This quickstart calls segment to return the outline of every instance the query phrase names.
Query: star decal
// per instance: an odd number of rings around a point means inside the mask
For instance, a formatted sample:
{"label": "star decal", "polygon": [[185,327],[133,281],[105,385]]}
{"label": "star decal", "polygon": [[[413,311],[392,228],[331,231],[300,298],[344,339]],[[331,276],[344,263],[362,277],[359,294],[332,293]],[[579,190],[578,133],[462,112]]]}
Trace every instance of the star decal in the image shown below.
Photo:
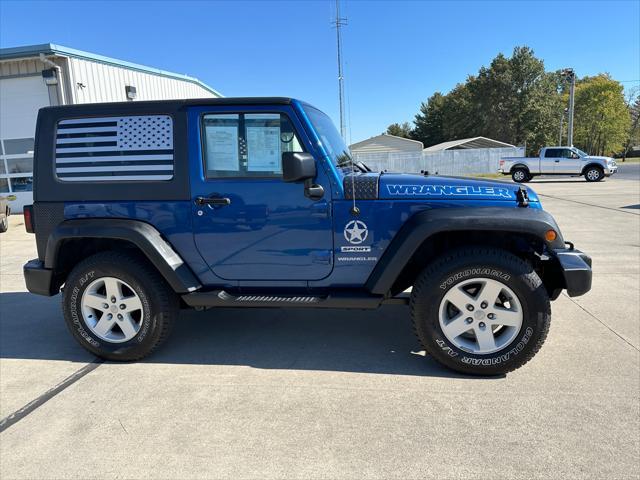
{"label": "star decal", "polygon": [[368,235],[368,230],[366,225],[364,222],[357,220],[353,220],[348,222],[344,230],[344,234],[345,238],[349,243],[354,244],[359,244],[363,243],[366,239]]}

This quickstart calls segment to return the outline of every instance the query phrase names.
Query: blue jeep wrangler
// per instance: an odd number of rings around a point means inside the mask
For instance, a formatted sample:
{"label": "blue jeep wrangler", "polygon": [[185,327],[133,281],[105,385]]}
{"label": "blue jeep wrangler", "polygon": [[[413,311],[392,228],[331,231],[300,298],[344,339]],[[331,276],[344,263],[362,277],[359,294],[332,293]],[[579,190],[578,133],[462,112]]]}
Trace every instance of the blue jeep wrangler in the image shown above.
{"label": "blue jeep wrangler", "polygon": [[63,315],[73,336],[85,349],[108,360],[140,360],[164,342],[181,308],[340,308],[373,309],[388,303],[408,305],[418,338],[427,352],[444,365],[464,373],[494,375],[514,370],[528,361],[540,348],[549,330],[550,304],[565,288],[570,296],[584,295],[591,287],[591,259],[564,240],[555,220],[543,210],[536,194],[523,186],[500,182],[371,171],[366,165],[354,161],[328,116],[304,102],[287,98],[226,98],[81,105],[45,108],[39,112],[36,137],[34,204],[25,208],[26,229],[35,233],[39,257],[23,267],[27,286],[32,293],[51,296],[63,291]]}

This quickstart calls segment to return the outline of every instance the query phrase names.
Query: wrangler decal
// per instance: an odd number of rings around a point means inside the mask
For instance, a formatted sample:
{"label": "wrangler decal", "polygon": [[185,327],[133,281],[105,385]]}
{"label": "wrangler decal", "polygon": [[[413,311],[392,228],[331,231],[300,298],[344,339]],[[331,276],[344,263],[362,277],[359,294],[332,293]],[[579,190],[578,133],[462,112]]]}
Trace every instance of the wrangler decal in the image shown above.
{"label": "wrangler decal", "polygon": [[474,185],[466,186],[434,185],[403,185],[391,184],[387,186],[389,194],[393,196],[432,196],[436,197],[445,196],[483,196],[503,198],[515,198],[509,188],[488,186],[478,186]]}

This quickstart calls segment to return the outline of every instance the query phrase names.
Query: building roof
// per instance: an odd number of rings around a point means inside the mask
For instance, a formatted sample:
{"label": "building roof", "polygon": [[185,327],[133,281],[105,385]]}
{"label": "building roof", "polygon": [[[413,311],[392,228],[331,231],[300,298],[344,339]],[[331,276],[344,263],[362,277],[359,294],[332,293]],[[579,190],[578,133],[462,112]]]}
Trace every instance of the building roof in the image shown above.
{"label": "building roof", "polygon": [[171,78],[193,83],[218,96],[222,96],[219,92],[205,84],[196,78],[134,63],[116,59],[51,43],[5,48],[0,48],[0,61],[37,57],[41,54],[77,58],[115,66],[123,68],[142,72]]}
{"label": "building roof", "polygon": [[422,142],[406,138],[388,134],[384,132],[383,134],[368,138],[368,139],[355,143],[349,146],[350,149],[357,149],[357,148],[371,143],[380,140],[384,140],[385,137],[407,142],[418,144],[421,146],[423,146]]}
{"label": "building roof", "polygon": [[423,152],[435,152],[444,150],[459,149],[468,149],[491,148],[501,148],[514,147],[514,145],[484,137],[475,137],[456,140],[445,142],[425,148]]}

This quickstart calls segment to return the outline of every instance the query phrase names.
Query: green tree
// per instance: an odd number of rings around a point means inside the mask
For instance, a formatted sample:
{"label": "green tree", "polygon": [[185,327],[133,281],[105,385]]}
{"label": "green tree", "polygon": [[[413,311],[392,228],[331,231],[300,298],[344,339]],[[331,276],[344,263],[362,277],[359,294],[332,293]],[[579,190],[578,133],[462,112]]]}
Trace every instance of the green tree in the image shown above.
{"label": "green tree", "polygon": [[631,125],[631,117],[629,109],[625,102],[623,90],[623,86],[606,74],[602,74],[592,77],[586,77],[576,82],[575,99],[574,141],[575,145],[593,155],[610,155],[622,151],[628,138]]}
{"label": "green tree", "polygon": [[475,118],[479,120],[477,128],[478,134],[517,145],[527,144],[531,150],[535,150],[551,142],[557,133],[557,124],[562,106],[559,92],[560,78],[558,74],[545,72],[543,61],[535,57],[534,53],[529,47],[516,47],[510,59],[500,54],[494,59],[488,68],[482,66],[477,77],[470,79],[468,85],[472,93]]}
{"label": "green tree", "polygon": [[562,98],[560,94],[560,75],[546,72],[542,60],[537,58],[529,47],[516,47],[510,59],[499,53],[488,67],[482,67],[476,76],[469,76],[464,84],[459,84],[445,96],[438,92],[424,102],[415,118],[414,138],[428,146],[445,141],[477,136],[484,136],[518,145],[527,144],[532,150],[554,141],[562,108]]}
{"label": "green tree", "polygon": [[388,126],[386,132],[388,135],[392,135],[405,138],[412,138],[413,128],[409,122],[403,122],[402,124],[394,123]]}
{"label": "green tree", "polygon": [[439,92],[435,92],[427,101],[422,103],[420,107],[420,111],[415,117],[414,123],[415,127],[413,131],[413,139],[421,141],[425,147],[437,144],[443,141],[443,125],[444,103],[444,96]]}

